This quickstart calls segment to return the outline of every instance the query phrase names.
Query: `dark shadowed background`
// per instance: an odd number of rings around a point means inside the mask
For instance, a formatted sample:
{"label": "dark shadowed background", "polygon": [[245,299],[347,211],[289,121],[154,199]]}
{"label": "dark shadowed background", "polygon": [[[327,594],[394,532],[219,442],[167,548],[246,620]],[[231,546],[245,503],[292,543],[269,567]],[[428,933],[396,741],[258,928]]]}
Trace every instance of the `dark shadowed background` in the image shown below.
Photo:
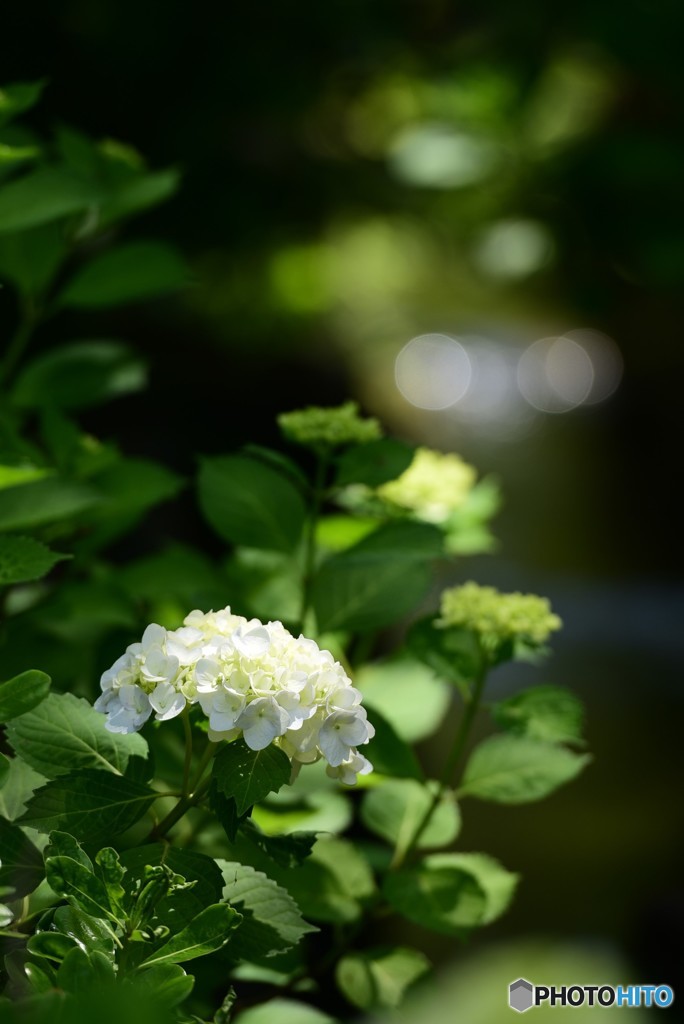
{"label": "dark shadowed background", "polygon": [[[490,851],[525,877],[513,910],[488,933],[477,935],[467,956],[541,937],[616,956],[626,980],[677,983],[682,960],[682,878],[681,509],[676,494],[684,365],[681,312],[684,278],[684,78],[681,73],[684,9],[676,0],[577,0],[572,4],[382,0],[207,5],[170,0],[68,0],[5,5],[0,39],[2,80],[50,79],[32,122],[45,129],[59,121],[134,144],[154,166],[180,166],[184,182],[177,198],[140,219],[126,237],[160,236],[179,244],[193,269],[193,283],[184,294],[111,314],[108,331],[133,341],[151,364],[150,389],[88,413],[84,425],[98,436],[116,439],[127,453],[154,456],[190,476],[195,454],[226,451],[245,441],[275,442],[274,415],[284,409],[356,398],[399,436],[459,453],[502,482],[506,503],[497,523],[501,552],[464,563],[460,578],[548,594],[566,622],[554,655],[535,680],[571,685],[586,701],[593,767],[546,804],[513,809],[475,804],[465,813],[464,847]],[[172,537],[213,545],[188,495],[150,518],[122,560]],[[35,342],[71,337],[70,314],[61,314]],[[518,667],[495,681],[502,694],[522,680]],[[438,954],[457,960],[465,954],[442,941]]]}

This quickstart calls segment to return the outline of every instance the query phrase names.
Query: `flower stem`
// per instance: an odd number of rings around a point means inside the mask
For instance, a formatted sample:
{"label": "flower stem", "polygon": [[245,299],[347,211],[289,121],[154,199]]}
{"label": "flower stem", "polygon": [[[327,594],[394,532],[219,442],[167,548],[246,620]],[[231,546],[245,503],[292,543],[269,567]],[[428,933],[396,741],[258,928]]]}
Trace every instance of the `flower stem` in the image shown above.
{"label": "flower stem", "polygon": [[[184,787],[178,802],[160,822],[155,825],[149,834],[148,841],[162,840],[168,832],[184,815],[191,808],[200,803],[210,785],[211,775],[204,777],[207,768],[219,745],[220,744],[209,741],[201,758],[195,778],[192,784]],[[189,777],[189,763],[187,767]]]}
{"label": "flower stem", "polygon": [[188,796],[190,789],[190,774],[193,750],[193,740],[192,729],[186,705],[181,715],[183,723],[185,742],[185,752],[182,791],[182,796]]}
{"label": "flower stem", "polygon": [[438,786],[432,799],[402,855],[396,858],[391,868],[399,868],[414,850],[429,824],[436,810],[449,787],[453,783],[455,774],[464,753],[472,725],[479,708],[486,679],[486,665],[476,677],[457,730],[452,747],[441,774]]}
{"label": "flower stem", "polygon": [[325,478],[328,462],[327,456],[319,452],[313,488],[313,498],[310,515],[307,522],[304,540],[304,559],[302,579],[302,593],[298,625],[300,633],[304,628],[305,620],[309,607],[315,566],[316,546],[316,530],[324,495]]}

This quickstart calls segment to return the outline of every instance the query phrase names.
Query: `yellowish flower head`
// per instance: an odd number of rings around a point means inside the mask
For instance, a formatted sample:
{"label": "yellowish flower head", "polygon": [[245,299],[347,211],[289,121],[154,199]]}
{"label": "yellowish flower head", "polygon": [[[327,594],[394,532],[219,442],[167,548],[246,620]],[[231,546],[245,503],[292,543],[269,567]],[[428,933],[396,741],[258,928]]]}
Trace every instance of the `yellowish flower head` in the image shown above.
{"label": "yellowish flower head", "polygon": [[382,438],[382,429],[377,419],[362,417],[359,413],[358,403],[351,401],[337,407],[311,407],[278,415],[278,424],[285,437],[299,444],[314,448],[335,448],[350,444],[361,444]]}
{"label": "yellowish flower head", "polygon": [[445,590],[441,599],[440,617],[435,623],[440,628],[459,627],[471,630],[483,636],[493,637],[500,641],[517,639],[535,644],[543,644],[551,633],[562,627],[561,618],[552,612],[548,599],[534,595],[517,593],[504,594],[491,587],[483,587],[471,581],[463,585]]}
{"label": "yellowish flower head", "polygon": [[425,448],[418,448],[411,464],[397,479],[379,486],[377,494],[381,497],[415,513],[422,519],[430,522],[439,523],[444,521],[465,502],[476,481],[477,471],[456,454],[445,454]]}

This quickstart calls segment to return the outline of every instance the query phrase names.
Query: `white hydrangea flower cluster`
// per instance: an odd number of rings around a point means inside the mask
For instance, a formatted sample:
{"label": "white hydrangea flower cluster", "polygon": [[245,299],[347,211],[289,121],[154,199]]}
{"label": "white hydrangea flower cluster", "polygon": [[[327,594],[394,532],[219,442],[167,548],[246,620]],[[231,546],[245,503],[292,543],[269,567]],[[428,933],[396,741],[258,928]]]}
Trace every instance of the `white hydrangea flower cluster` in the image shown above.
{"label": "white hydrangea flower cluster", "polygon": [[294,767],[326,758],[328,775],[350,785],[373,769],[371,763],[356,749],[373,738],[374,730],[361,703],[361,695],[332,654],[301,635],[296,639],[278,620],[265,624],[236,615],[227,608],[217,612],[192,611],[178,630],[168,630],[154,623],[147,627],[140,643],[135,643],[101,676],[101,694],[94,707],[107,716],[106,729],[117,734],[139,731],[154,711],[157,720],[164,721],[178,716],[188,705],[199,704],[208,717],[208,736],[212,741],[231,740],[241,735],[251,749],[260,750],[275,742],[291,759]]}

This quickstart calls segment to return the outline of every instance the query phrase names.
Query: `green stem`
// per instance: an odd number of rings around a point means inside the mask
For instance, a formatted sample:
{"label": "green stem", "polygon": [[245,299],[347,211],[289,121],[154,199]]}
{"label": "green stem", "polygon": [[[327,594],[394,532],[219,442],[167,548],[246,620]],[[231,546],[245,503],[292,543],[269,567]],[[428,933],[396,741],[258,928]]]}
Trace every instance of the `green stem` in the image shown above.
{"label": "green stem", "polygon": [[478,711],[486,679],[486,665],[475,679],[448,757],[446,761],[435,793],[402,856],[396,858],[392,865],[393,868],[398,868],[414,850],[430,822],[445,793],[453,782],[458,767],[464,754],[473,722]]}
{"label": "green stem", "polygon": [[149,834],[147,841],[152,842],[163,839],[171,828],[181,819],[188,810],[200,803],[210,785],[211,777],[207,777],[200,784],[195,791],[180,799],[175,806]]}
{"label": "green stem", "polygon": [[182,792],[182,796],[187,796],[190,791],[190,774],[193,750],[193,737],[191,724],[189,718],[189,714],[186,706],[181,715],[183,723],[185,742],[185,751],[183,777]]}
{"label": "green stem", "polygon": [[327,454],[320,453],[318,459],[313,487],[313,498],[311,512],[307,522],[304,540],[304,561],[302,579],[302,594],[298,624],[298,629],[300,633],[304,628],[305,620],[310,604],[311,590],[314,574],[316,551],[316,529],[324,495],[325,477],[328,463]]}
{"label": "green stem", "polygon": [[21,320],[13,336],[10,341],[0,367],[0,382],[5,383],[11,376],[22,357],[29,343],[35,327],[38,321],[38,315],[33,305],[25,304]]}

